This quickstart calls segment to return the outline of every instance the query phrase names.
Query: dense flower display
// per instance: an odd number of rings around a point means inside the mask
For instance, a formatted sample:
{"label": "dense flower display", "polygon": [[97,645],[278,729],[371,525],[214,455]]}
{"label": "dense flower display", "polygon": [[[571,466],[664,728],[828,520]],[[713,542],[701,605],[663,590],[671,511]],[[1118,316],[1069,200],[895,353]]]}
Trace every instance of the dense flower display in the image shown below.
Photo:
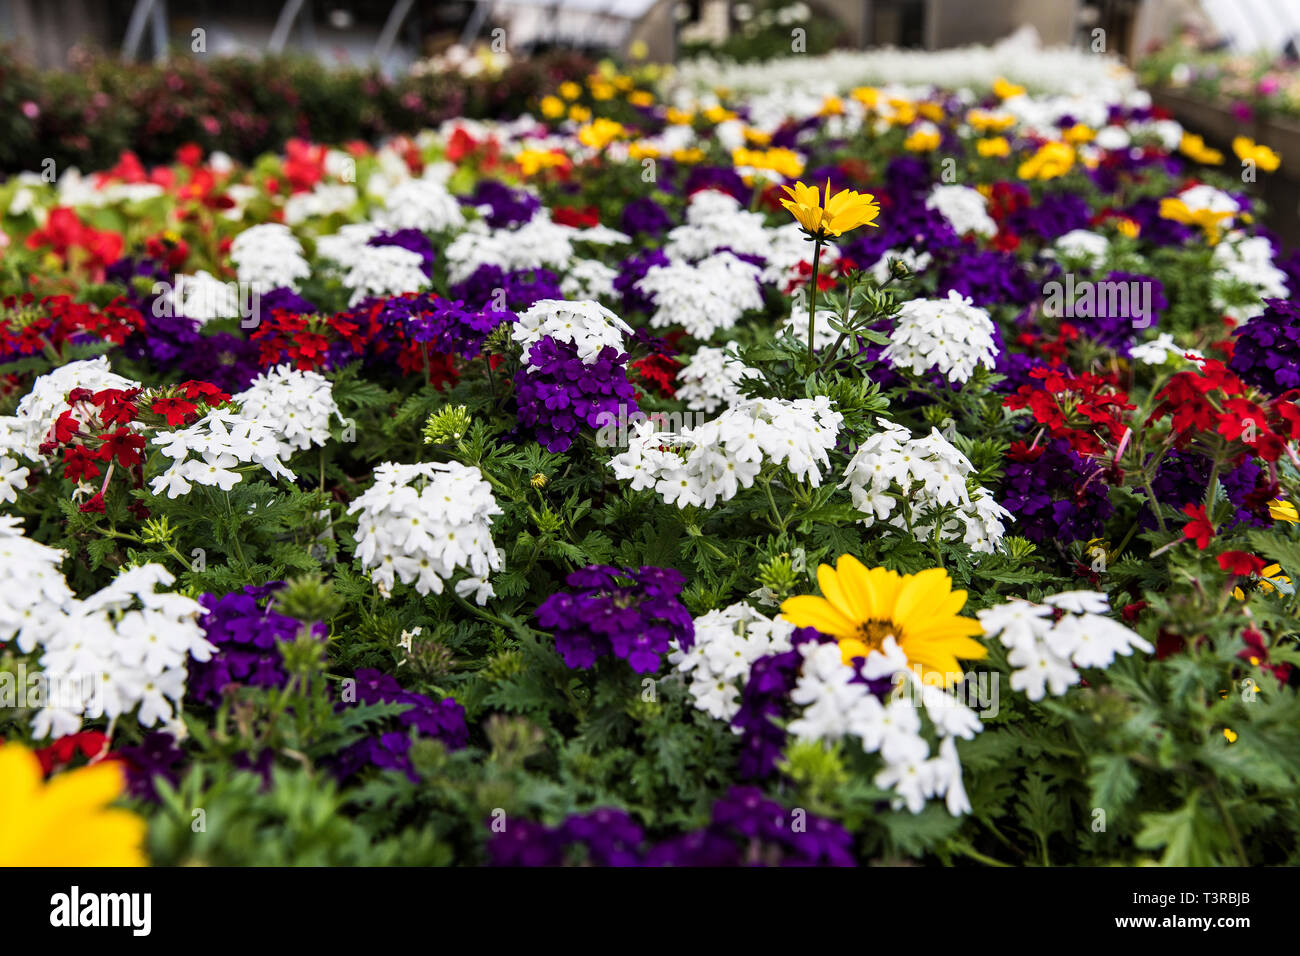
{"label": "dense flower display", "polygon": [[[696,63],[672,75],[611,64],[528,95],[525,114],[497,122],[430,116],[423,132],[328,144],[297,139],[245,166],[203,141],[0,183],[0,792],[0,857],[17,863],[602,865],[607,866],[869,865],[882,863],[1272,865],[1295,862],[1300,596],[1300,343],[1296,261],[1269,230],[1259,183],[1241,179],[1229,153],[1265,177],[1281,167],[1267,147],[1183,128],[1105,57],[1036,52],[1019,39],[992,51],[842,53],[742,65]],[[189,807],[207,809],[207,832],[189,829]]]}

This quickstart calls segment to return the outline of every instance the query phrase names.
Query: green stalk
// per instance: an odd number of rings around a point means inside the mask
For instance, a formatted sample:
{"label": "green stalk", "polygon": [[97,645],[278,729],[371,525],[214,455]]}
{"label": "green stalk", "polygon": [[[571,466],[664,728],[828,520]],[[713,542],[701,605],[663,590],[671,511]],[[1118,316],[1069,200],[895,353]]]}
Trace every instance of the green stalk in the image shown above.
{"label": "green stalk", "polygon": [[814,348],[815,316],[818,285],[817,281],[818,277],[821,247],[823,241],[820,236],[814,239],[814,254],[812,266],[808,329],[808,348],[807,371],[811,375],[815,368]]}

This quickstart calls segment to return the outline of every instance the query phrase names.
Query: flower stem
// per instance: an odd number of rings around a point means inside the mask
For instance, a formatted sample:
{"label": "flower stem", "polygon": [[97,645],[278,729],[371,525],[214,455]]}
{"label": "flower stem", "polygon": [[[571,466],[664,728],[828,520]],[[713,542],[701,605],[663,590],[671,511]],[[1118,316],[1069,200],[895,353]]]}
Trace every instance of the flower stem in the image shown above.
{"label": "flower stem", "polygon": [[816,310],[816,303],[818,288],[818,277],[822,242],[822,238],[815,238],[814,243],[814,252],[810,285],[809,313],[808,326],[808,347],[807,370],[810,375],[814,371],[815,363],[814,339]]}

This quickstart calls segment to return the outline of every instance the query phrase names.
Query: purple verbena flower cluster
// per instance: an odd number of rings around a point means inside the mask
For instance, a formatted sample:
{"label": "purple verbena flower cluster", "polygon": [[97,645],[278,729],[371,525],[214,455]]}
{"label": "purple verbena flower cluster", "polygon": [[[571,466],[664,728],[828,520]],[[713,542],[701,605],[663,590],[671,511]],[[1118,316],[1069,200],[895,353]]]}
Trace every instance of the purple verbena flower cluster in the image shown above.
{"label": "purple verbena flower cluster", "polygon": [[642,851],[644,832],[623,810],[603,809],[571,816],[556,828],[530,822],[512,824],[507,830],[494,834],[486,846],[490,860],[495,866],[558,866],[562,865],[716,867],[763,866],[854,866],[851,834],[836,822],[809,813],[798,820],[803,825],[795,827],[794,811],[788,811],[754,787],[736,786],[713,804],[711,821],[706,827],[677,836]]}
{"label": "purple verbena flower cluster", "polygon": [[337,709],[364,704],[396,703],[410,706],[395,718],[397,727],[356,742],[339,753],[335,772],[341,778],[349,777],[367,766],[401,771],[413,782],[419,780],[409,755],[412,741],[411,728],[420,736],[439,740],[450,750],[462,749],[469,743],[464,707],[451,697],[436,701],[425,695],[404,689],[394,677],[374,669],[364,668],[355,672],[355,701],[338,703]]}
{"label": "purple verbena flower cluster", "polygon": [[1039,446],[1031,458],[1008,461],[1005,473],[1001,503],[1015,516],[1015,526],[1020,536],[1039,544],[1054,540],[1088,540],[1101,534],[1105,521],[1114,511],[1101,467],[1090,462],[1071,449],[1067,440],[1061,438]]}
{"label": "purple verbena flower cluster", "polygon": [[[207,640],[217,647],[217,652],[206,662],[190,661],[187,681],[189,698],[213,706],[219,703],[225,689],[230,686],[247,685],[265,688],[282,688],[288,679],[277,643],[293,641],[303,626],[302,622],[274,611],[271,596],[285,586],[283,582],[274,582],[261,586],[245,586],[242,590],[220,596],[208,593],[201,595],[198,602],[208,611],[200,620]],[[311,634],[323,641],[327,634],[326,626],[319,621],[311,625]]]}
{"label": "purple verbena flower cluster", "polygon": [[1300,305],[1281,299],[1265,299],[1266,310],[1260,315],[1253,317],[1237,331],[1235,345],[1229,368],[1245,382],[1275,396],[1291,389],[1300,388]]}
{"label": "purple verbena flower cluster", "polygon": [[554,633],[557,650],[570,668],[591,668],[600,657],[613,656],[627,661],[636,673],[652,673],[659,669],[663,656],[674,642],[684,651],[694,645],[694,620],[678,598],[685,578],[674,568],[642,567],[637,569],[592,565],[569,574],[565,581],[572,591],[552,593],[534,613],[542,627]]}
{"label": "purple verbena flower cluster", "polygon": [[619,419],[620,411],[629,416],[638,411],[634,388],[628,380],[626,366],[628,356],[609,346],[603,348],[596,360],[588,365],[579,358],[575,344],[556,341],[547,335],[531,345],[526,363],[514,376],[517,415],[520,425],[533,432],[541,446],[552,452],[565,452],[584,426],[594,429]]}

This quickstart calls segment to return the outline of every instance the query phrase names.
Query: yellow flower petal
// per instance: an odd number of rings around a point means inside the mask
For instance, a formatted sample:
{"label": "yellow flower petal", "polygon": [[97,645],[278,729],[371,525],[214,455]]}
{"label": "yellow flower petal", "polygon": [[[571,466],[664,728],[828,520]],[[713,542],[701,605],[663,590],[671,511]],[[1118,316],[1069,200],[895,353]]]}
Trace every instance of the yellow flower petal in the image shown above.
{"label": "yellow flower petal", "polygon": [[824,598],[811,595],[803,595],[787,599],[781,606],[782,617],[797,627],[813,627],[822,633],[832,637],[853,637],[857,629],[856,624],[847,618]]}

